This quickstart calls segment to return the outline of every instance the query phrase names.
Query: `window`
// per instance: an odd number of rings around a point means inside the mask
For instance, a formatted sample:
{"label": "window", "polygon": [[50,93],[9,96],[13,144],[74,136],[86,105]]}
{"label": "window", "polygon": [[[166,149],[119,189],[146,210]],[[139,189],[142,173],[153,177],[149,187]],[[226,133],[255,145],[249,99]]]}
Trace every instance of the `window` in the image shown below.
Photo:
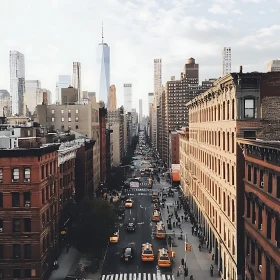
{"label": "window", "polygon": [[64,110],[62,108],[61,113],[62,114],[64,114]]}
{"label": "window", "polygon": [[263,188],[264,186],[264,172],[261,168],[260,170],[260,188]]}
{"label": "window", "polygon": [[71,117],[69,117],[68,120],[68,122],[71,122]]}
{"label": "window", "polygon": [[232,200],[232,222],[235,222],[235,203],[233,199]]}
{"label": "window", "polygon": [[279,198],[280,198],[280,178],[278,175],[277,178],[277,184],[276,197]]}
{"label": "window", "polygon": [[[4,257],[4,245],[2,244],[0,244],[0,259],[3,259]],[[0,279],[1,279],[1,278],[0,277]]]}
{"label": "window", "polygon": [[77,129],[80,127],[77,125],[74,127]]}
{"label": "window", "polygon": [[13,269],[13,278],[21,278],[21,271],[18,267],[17,269]]}
{"label": "window", "polygon": [[24,278],[31,278],[31,269],[24,269]]}
{"label": "window", "polygon": [[4,279],[4,269],[0,269],[0,279]]}
{"label": "window", "polygon": [[13,232],[20,232],[20,219],[18,218],[13,218]]}
{"label": "window", "polygon": [[78,114],[79,112],[78,108],[77,110],[76,108],[75,113]]}
{"label": "window", "polygon": [[46,203],[45,202],[45,192],[43,188],[42,190],[42,204]]}
{"label": "window", "polygon": [[52,108],[51,113],[54,114],[54,109],[53,110]]}
{"label": "window", "polygon": [[255,116],[255,100],[253,99],[245,99],[244,102],[244,117],[247,118],[254,118]]}
{"label": "window", "polygon": [[79,120],[79,118],[77,117],[75,117],[75,122],[78,122]]}
{"label": "window", "polygon": [[49,175],[49,166],[50,165],[46,164],[46,177],[50,176]]}
{"label": "window", "polygon": [[53,122],[56,120],[52,117],[51,120]]}
{"label": "window", "polygon": [[24,232],[31,232],[31,218],[24,218]]}
{"label": "window", "polygon": [[3,183],[3,169],[1,167],[0,172],[0,183]]}
{"label": "window", "polygon": [[12,192],[12,207],[20,207],[20,193],[18,192]]}
{"label": "window", "polygon": [[20,244],[13,244],[13,258],[16,259],[20,259]]}
{"label": "window", "polygon": [[248,181],[251,181],[252,180],[251,175],[252,177],[251,172],[251,165],[248,165],[247,167],[248,177]]}
{"label": "window", "polygon": [[236,100],[232,99],[232,118],[234,121],[235,117],[235,101]]}
{"label": "window", "polygon": [[41,180],[43,180],[45,178],[45,174],[44,165],[42,165],[41,168]]}
{"label": "window", "polygon": [[12,168],[12,182],[18,182],[19,180],[19,169],[18,168],[14,168],[13,170]]}
{"label": "window", "polygon": [[258,171],[257,167],[254,167],[253,172],[254,172],[253,175],[253,184],[257,184],[257,175]]}
{"label": "window", "polygon": [[272,179],[272,173],[269,173],[268,176],[268,193],[272,193],[272,181],[273,177]]}
{"label": "window", "polygon": [[53,172],[53,164],[54,163],[50,162],[50,168],[49,173],[52,174]]}
{"label": "window", "polygon": [[3,233],[3,219],[1,217],[0,222],[0,227],[2,230]]}
{"label": "window", "polygon": [[64,117],[62,117],[61,120],[61,122],[64,122]]}
{"label": "window", "polygon": [[[30,191],[26,192],[24,192],[24,203],[25,207],[30,207],[30,198],[31,196]],[[29,205],[27,205],[28,203]]]}
{"label": "window", "polygon": [[3,208],[3,194],[4,193],[0,192],[0,208]]}
{"label": "window", "polygon": [[31,244],[24,244],[24,258],[27,259],[31,259]]}
{"label": "window", "polygon": [[30,168],[24,168],[24,182],[30,182]]}

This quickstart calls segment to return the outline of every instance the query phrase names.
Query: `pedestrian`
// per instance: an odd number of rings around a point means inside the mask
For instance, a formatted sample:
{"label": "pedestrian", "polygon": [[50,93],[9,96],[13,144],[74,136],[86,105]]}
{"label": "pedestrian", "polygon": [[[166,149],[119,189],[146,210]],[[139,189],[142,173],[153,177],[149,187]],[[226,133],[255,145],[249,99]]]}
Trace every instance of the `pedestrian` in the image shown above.
{"label": "pedestrian", "polygon": [[185,262],[183,258],[181,260],[181,264],[183,267]]}
{"label": "pedestrian", "polygon": [[194,227],[192,225],[192,236],[194,233]]}
{"label": "pedestrian", "polygon": [[181,219],[183,223],[184,220],[184,216],[182,214]]}
{"label": "pedestrian", "polygon": [[173,228],[175,228],[175,224],[176,224],[174,220],[173,222]]}

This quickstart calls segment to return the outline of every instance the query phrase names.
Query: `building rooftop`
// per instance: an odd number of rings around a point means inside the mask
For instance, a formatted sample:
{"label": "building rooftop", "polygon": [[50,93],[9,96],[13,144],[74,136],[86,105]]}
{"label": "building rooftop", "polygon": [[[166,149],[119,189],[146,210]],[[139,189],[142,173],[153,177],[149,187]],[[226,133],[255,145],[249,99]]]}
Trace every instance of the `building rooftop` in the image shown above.
{"label": "building rooftop", "polygon": [[0,97],[10,97],[10,96],[9,92],[5,89],[0,89]]}
{"label": "building rooftop", "polygon": [[253,139],[237,138],[237,142],[247,145],[254,145],[263,148],[278,150],[280,151],[280,141],[268,141],[261,139]]}

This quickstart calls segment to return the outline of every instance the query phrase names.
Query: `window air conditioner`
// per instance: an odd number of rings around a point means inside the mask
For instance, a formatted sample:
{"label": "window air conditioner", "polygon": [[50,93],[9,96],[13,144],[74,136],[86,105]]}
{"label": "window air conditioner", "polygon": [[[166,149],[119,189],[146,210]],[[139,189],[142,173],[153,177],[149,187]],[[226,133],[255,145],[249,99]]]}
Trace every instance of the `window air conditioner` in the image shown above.
{"label": "window air conditioner", "polygon": [[0,228],[0,233],[3,233],[3,228]]}
{"label": "window air conditioner", "polygon": [[264,187],[264,183],[265,182],[261,181],[261,187]]}
{"label": "window air conditioner", "polygon": [[30,207],[30,203],[25,203],[25,208],[29,208]]}
{"label": "window air conditioner", "polygon": [[263,225],[261,223],[260,228],[261,231],[263,226]]}
{"label": "window air conditioner", "polygon": [[259,265],[259,271],[262,272],[262,265]]}

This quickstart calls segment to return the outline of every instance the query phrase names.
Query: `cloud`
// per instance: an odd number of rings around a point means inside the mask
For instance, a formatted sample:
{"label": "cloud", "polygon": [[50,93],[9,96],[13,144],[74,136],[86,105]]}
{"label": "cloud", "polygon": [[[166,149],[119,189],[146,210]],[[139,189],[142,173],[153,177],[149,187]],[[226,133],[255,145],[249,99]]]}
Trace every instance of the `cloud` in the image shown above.
{"label": "cloud", "polygon": [[243,0],[244,3],[259,3],[266,2],[266,0]]}
{"label": "cloud", "polygon": [[241,14],[239,15],[243,14],[239,9],[236,9],[232,10],[232,13],[237,14]]}
{"label": "cloud", "polygon": [[266,14],[266,12],[261,10],[260,9],[259,14]]}
{"label": "cloud", "polygon": [[222,15],[223,14],[227,14],[235,7],[236,3],[236,1],[232,0],[213,0],[212,3],[211,7],[208,10],[208,12],[214,14],[218,14]]}

